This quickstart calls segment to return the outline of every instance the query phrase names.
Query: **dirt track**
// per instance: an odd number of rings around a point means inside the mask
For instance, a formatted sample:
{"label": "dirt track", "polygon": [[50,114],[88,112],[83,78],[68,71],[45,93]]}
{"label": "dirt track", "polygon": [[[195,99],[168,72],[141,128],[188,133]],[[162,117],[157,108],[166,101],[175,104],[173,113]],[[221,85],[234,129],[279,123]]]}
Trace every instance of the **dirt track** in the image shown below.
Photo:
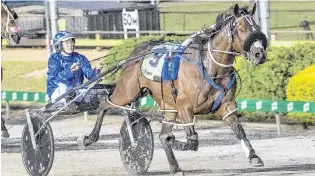
{"label": "dirt track", "polygon": [[[243,125],[258,155],[262,157],[266,167],[257,168],[251,167],[246,159],[242,148],[232,131],[223,122],[201,121],[197,123],[197,131],[199,135],[200,143],[200,149],[196,152],[190,151],[182,152],[176,151],[175,154],[179,162],[180,167],[186,172],[186,176],[218,176],[224,175],[233,176],[237,175],[246,176],[269,175],[267,176],[282,175],[303,175],[311,176],[315,174],[315,141],[314,136],[315,128],[312,127],[308,130],[304,130],[295,126],[282,125],[282,137],[278,139],[275,124],[244,123]],[[77,149],[75,136],[79,136],[91,131],[95,120],[83,122],[82,118],[74,118],[57,121],[52,124],[55,136],[56,148],[56,155],[50,175],[54,175],[58,176],[63,175],[71,176],[76,175],[121,176],[128,175],[122,164],[118,149],[118,133],[122,118],[109,116],[107,120],[115,118],[116,123],[103,125],[101,134],[100,141],[88,147],[84,150]],[[12,176],[27,175],[22,163],[20,152],[16,153],[10,153],[10,149],[15,147],[20,148],[19,142],[19,138],[16,143],[2,139],[2,150],[7,149],[9,153],[2,151],[2,168],[1,175]],[[165,152],[161,149],[161,145],[158,138],[158,134],[161,124],[154,122],[150,122],[155,136],[155,150],[153,160],[148,171],[145,175],[165,176],[169,176],[169,165],[166,158]],[[185,140],[184,131],[181,129],[175,132],[175,136],[181,140]],[[71,137],[61,138],[59,137],[67,135],[72,133]],[[17,129],[13,131],[18,134]]]}
{"label": "dirt track", "polygon": [[[11,48],[3,48],[1,51],[2,55],[1,56],[1,60],[4,61],[28,61],[33,62],[38,61],[43,62],[47,62],[48,58],[48,53],[46,49],[31,49]],[[95,49],[78,49],[76,51],[84,55],[89,59],[93,59],[106,55],[108,52],[108,50],[101,50],[99,51]]]}
{"label": "dirt track", "polygon": [[[276,142],[283,142],[279,140],[272,141],[268,140],[258,142],[254,142],[255,145],[266,149],[261,150],[266,166],[259,168],[250,167],[241,150],[239,145],[226,146],[206,147],[200,148],[198,152],[175,152],[181,168],[185,171],[186,176],[250,176],[273,176],[278,175],[311,176],[315,174],[313,156],[307,156],[308,152],[304,147],[299,157],[295,152],[295,148],[302,149],[301,145],[297,146],[291,145],[288,147],[291,152],[283,153],[281,148],[283,145],[278,146]],[[69,151],[61,151],[56,153],[54,164],[52,169],[49,175],[58,176],[62,175],[67,176],[87,175],[92,176],[125,176],[129,175],[124,168],[120,159],[119,151],[116,149],[109,149],[105,150],[99,150],[93,151],[89,150]],[[4,162],[2,175],[12,176],[27,175],[21,162],[21,155],[18,153],[6,153],[1,155]],[[165,152],[161,149],[156,149],[154,155],[152,163],[148,171],[145,175],[156,176],[172,176],[169,172],[169,166],[166,159]],[[293,140],[297,143],[308,140],[306,139],[297,140],[293,139],[287,139],[286,142]],[[267,144],[263,144],[265,141]]]}

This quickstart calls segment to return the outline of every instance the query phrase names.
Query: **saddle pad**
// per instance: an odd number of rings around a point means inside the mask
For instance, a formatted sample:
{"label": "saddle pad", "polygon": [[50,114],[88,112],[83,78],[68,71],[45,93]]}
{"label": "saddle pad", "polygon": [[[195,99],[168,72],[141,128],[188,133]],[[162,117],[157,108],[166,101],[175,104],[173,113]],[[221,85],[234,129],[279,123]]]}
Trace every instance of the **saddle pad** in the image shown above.
{"label": "saddle pad", "polygon": [[161,79],[163,66],[166,58],[168,58],[169,52],[163,52],[166,51],[177,50],[180,46],[180,44],[176,44],[168,42],[165,43],[160,45],[155,46],[150,50],[153,51],[162,51],[160,52],[155,52],[146,56],[145,57],[142,62],[141,67],[141,72],[145,78],[150,79],[150,80],[159,82],[163,79]]}

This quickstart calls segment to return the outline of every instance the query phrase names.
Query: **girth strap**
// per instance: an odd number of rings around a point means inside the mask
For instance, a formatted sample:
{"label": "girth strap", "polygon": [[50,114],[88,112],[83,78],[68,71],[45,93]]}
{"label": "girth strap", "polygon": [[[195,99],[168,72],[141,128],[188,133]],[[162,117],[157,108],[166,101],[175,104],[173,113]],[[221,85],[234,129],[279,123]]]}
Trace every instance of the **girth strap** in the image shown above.
{"label": "girth strap", "polygon": [[[223,93],[221,93],[221,94],[216,100],[213,106],[211,111],[214,112],[218,109],[221,104],[222,101],[229,89],[235,84],[236,80],[236,77],[235,70],[232,74],[232,78],[228,85],[224,88],[225,87],[222,87],[216,83],[215,82],[212,78],[210,78],[207,72],[203,66],[201,62],[199,64],[199,69],[202,74],[209,84],[217,90]],[[199,54],[199,59],[197,60],[201,60],[201,54]]]}

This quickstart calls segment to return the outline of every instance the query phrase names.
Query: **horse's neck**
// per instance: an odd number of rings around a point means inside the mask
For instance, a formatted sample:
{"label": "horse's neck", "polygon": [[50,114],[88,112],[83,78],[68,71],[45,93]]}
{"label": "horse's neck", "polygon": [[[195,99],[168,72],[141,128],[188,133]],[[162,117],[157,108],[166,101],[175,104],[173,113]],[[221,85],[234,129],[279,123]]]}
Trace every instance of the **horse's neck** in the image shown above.
{"label": "horse's neck", "polygon": [[[222,67],[215,63],[211,57],[211,56],[208,49],[204,54],[204,60],[203,58],[204,65],[207,71],[210,76],[218,76],[230,73],[230,72],[232,68],[230,67],[231,68]],[[224,34],[225,30],[222,30],[222,31],[209,40],[211,47],[211,49],[215,50],[226,51],[232,51],[232,46],[228,41],[228,37]],[[218,63],[226,65],[230,65],[234,63],[235,56],[228,54],[221,53],[217,52],[212,52],[213,57]],[[207,48],[208,47],[208,43],[206,43]]]}

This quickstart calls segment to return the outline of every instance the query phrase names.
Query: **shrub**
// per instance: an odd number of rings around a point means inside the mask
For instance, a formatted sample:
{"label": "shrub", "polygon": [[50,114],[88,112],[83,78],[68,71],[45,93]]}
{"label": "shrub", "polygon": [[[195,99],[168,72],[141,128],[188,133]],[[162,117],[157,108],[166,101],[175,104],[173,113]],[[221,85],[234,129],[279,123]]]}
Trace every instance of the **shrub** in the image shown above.
{"label": "shrub", "polygon": [[[315,101],[315,65],[311,65],[313,66],[308,67],[304,70],[298,73],[291,78],[290,77],[289,81],[286,92],[288,100],[295,101]],[[295,119],[300,122],[309,122],[313,124],[315,124],[315,115],[310,113],[289,113],[287,117]]]}
{"label": "shrub", "polygon": [[239,74],[240,74],[242,81],[242,89],[238,98],[266,99],[275,100],[287,100],[286,93],[285,92],[289,78],[301,70],[305,68],[310,65],[315,64],[315,44],[301,44],[286,48],[284,47],[275,47],[268,50],[268,57],[267,62],[259,66],[255,66],[248,61],[243,59],[240,60]]}
{"label": "shrub", "polygon": [[289,82],[286,90],[287,98],[288,100],[295,101],[315,101],[315,65],[311,65],[313,66],[308,67],[304,70],[298,73],[291,78],[290,77]]}

